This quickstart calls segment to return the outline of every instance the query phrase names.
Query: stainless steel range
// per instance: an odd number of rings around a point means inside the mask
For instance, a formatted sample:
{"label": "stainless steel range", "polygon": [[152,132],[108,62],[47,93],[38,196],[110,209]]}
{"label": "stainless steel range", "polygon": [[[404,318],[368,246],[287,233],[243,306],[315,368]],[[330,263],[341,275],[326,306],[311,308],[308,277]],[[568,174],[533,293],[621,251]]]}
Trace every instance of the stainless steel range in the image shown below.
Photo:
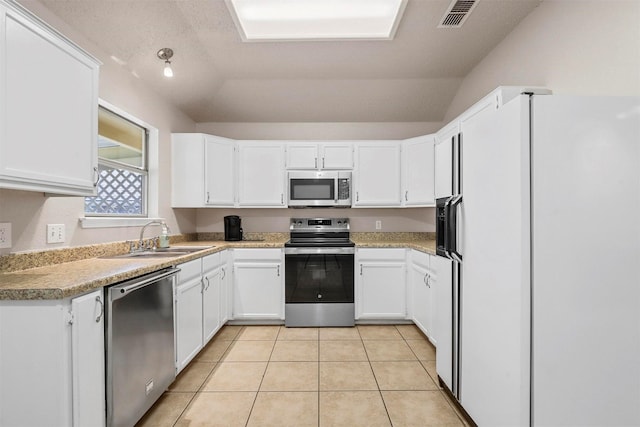
{"label": "stainless steel range", "polygon": [[350,241],[349,222],[348,218],[292,218],[290,224],[290,241],[285,244],[285,326],[296,327],[353,326],[355,314],[354,307],[354,264],[355,244]]}

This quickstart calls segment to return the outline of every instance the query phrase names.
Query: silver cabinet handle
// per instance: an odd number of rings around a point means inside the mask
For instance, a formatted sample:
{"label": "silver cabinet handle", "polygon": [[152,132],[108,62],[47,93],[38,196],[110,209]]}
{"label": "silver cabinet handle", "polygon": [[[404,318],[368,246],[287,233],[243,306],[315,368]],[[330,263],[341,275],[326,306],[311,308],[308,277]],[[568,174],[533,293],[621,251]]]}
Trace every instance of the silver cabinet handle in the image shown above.
{"label": "silver cabinet handle", "polygon": [[408,201],[408,190],[406,190],[405,193],[405,201]]}
{"label": "silver cabinet handle", "polygon": [[322,168],[325,168],[325,157],[323,157],[322,160]]}
{"label": "silver cabinet handle", "polygon": [[210,285],[210,281],[208,277],[206,275],[204,279],[206,280],[206,282],[205,291],[208,290],[208,289]]}
{"label": "silver cabinet handle", "polygon": [[100,304],[100,313],[96,318],[96,323],[99,323],[104,313],[104,304],[102,301],[100,296],[97,296],[95,300]]}
{"label": "silver cabinet handle", "polygon": [[360,264],[360,273],[361,277],[363,273],[363,266],[364,265]]}
{"label": "silver cabinet handle", "polygon": [[317,156],[314,160],[314,168],[318,169],[316,168],[318,168],[318,161]]}
{"label": "silver cabinet handle", "polygon": [[423,282],[426,283],[424,284],[428,286],[428,273],[425,273],[424,277],[423,278]]}
{"label": "silver cabinet handle", "polygon": [[96,165],[93,169],[95,178],[93,185],[95,187],[97,187],[98,183],[99,183],[100,177],[99,171],[97,166]]}
{"label": "silver cabinet handle", "polygon": [[359,193],[357,190],[356,195],[356,201],[359,201]]}
{"label": "silver cabinet handle", "polygon": [[278,265],[277,268],[277,276],[280,277],[280,265]]}
{"label": "silver cabinet handle", "polygon": [[284,203],[284,196],[282,192],[281,194],[281,205],[285,204]]}
{"label": "silver cabinet handle", "polygon": [[206,193],[207,197],[206,198],[206,203],[209,203],[210,199],[210,193],[208,190]]}
{"label": "silver cabinet handle", "polygon": [[226,269],[224,268],[220,269],[222,270],[223,275],[221,279],[224,280],[226,276]]}

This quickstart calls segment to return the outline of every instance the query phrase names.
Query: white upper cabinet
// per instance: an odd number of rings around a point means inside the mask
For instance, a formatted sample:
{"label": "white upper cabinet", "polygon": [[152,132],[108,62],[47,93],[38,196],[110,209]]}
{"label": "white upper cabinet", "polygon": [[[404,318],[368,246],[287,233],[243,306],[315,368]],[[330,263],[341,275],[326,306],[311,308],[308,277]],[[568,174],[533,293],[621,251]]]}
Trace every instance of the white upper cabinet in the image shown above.
{"label": "white upper cabinet", "polygon": [[402,205],[415,207],[422,206],[435,206],[434,185],[434,151],[435,135],[426,135],[402,141]]}
{"label": "white upper cabinet", "polygon": [[97,139],[98,83],[99,63],[93,58],[18,6],[0,0],[0,187],[31,191],[41,191],[60,194],[86,196],[94,195],[97,178]]}
{"label": "white upper cabinet", "polygon": [[453,195],[453,167],[452,163],[453,159],[453,138],[458,136],[460,127],[458,122],[454,122],[447,126],[437,133],[434,153],[435,187],[435,197],[439,198]]}
{"label": "white upper cabinet", "polygon": [[209,206],[234,207],[235,201],[235,165],[234,158],[235,145],[234,141],[219,137],[208,135],[204,135],[205,181],[205,204]]}
{"label": "white upper cabinet", "polygon": [[267,141],[240,141],[238,147],[238,169],[239,173],[238,206],[243,207],[269,207],[282,208],[286,207],[285,192],[285,148],[282,143]]}
{"label": "white upper cabinet", "polygon": [[352,202],[354,207],[401,207],[401,143],[397,141],[374,141],[372,142],[357,142],[355,151],[356,155],[353,188],[353,197]]}
{"label": "white upper cabinet", "polygon": [[353,169],[353,143],[347,142],[318,143],[312,142],[289,142],[286,144],[287,158],[287,169],[300,170],[315,170],[320,169],[343,170],[349,170]]}
{"label": "white upper cabinet", "polygon": [[235,141],[226,138],[202,134],[188,134],[172,134],[172,207],[205,207],[210,206],[233,207],[235,202],[236,187],[235,160]]}

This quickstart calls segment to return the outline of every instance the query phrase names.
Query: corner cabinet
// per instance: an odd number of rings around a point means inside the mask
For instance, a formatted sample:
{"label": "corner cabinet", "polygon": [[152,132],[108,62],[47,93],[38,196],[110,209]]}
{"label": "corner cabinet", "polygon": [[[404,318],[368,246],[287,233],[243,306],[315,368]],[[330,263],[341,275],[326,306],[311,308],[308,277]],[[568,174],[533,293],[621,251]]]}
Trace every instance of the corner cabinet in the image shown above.
{"label": "corner cabinet", "polygon": [[226,138],[203,134],[185,134],[177,133],[172,135],[172,207],[231,207],[235,206],[236,190],[235,141]]}
{"label": "corner cabinet", "polygon": [[285,186],[286,177],[285,170],[285,144],[268,141],[240,141],[238,151],[238,207],[279,208],[285,208],[287,204]]}
{"label": "corner cabinet", "polygon": [[88,54],[15,3],[10,3],[0,0],[0,187],[30,191],[39,191],[67,195],[94,196],[98,176],[97,161],[97,127],[99,62]]}
{"label": "corner cabinet", "polygon": [[72,299],[52,300],[0,301],[0,426],[104,426],[106,422],[105,384],[104,321],[104,302],[102,289]]}
{"label": "corner cabinet", "polygon": [[357,142],[355,152],[356,156],[353,183],[353,190],[352,203],[353,207],[401,207],[401,145],[399,141],[373,141],[371,142]]}

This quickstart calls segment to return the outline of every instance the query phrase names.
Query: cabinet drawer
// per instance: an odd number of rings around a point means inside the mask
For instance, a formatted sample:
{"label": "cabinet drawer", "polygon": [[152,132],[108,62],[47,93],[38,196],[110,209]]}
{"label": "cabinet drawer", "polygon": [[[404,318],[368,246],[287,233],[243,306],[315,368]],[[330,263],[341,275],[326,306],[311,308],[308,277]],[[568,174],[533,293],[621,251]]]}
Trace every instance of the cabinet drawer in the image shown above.
{"label": "cabinet drawer", "polygon": [[179,264],[178,267],[180,271],[178,275],[179,279],[179,283],[183,283],[197,277],[201,277],[201,272],[202,264],[201,259],[197,259],[181,264]]}
{"label": "cabinet drawer", "polygon": [[430,256],[426,253],[415,250],[411,250],[411,261],[415,264],[421,265],[423,267],[428,268],[430,265]]}
{"label": "cabinet drawer", "polygon": [[359,261],[374,260],[384,260],[405,261],[406,255],[406,250],[393,248],[394,249],[384,248],[362,248],[357,250],[358,259]]}
{"label": "cabinet drawer", "polygon": [[241,260],[266,261],[275,261],[279,262],[282,261],[282,249],[233,249],[233,257],[234,261]]}
{"label": "cabinet drawer", "polygon": [[208,271],[213,269],[217,267],[222,264],[221,255],[220,253],[213,253],[215,254],[208,255],[202,258],[202,267],[203,271]]}

